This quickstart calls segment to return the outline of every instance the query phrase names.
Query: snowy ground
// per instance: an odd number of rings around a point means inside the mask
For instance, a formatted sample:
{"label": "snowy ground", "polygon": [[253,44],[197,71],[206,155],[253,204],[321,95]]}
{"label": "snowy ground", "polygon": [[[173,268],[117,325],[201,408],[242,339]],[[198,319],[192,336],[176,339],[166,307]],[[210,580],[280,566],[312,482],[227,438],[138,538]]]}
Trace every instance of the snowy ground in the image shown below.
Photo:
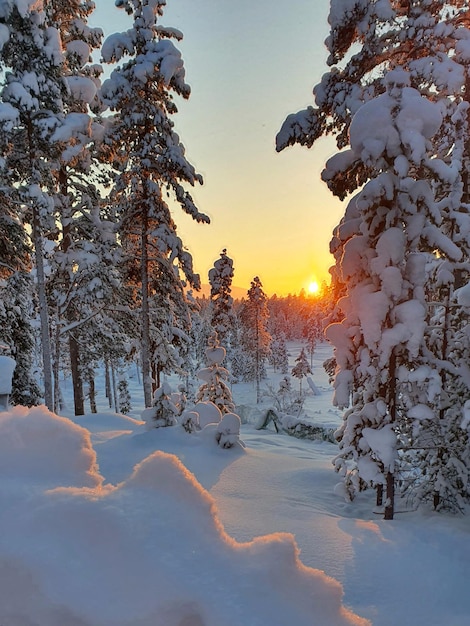
{"label": "snowy ground", "polygon": [[[55,417],[40,407],[30,411],[20,408],[0,414],[0,559],[0,626],[327,626],[371,623],[377,626],[469,626],[470,518],[437,515],[429,511],[407,512],[403,502],[394,522],[386,522],[374,513],[370,495],[349,505],[333,493],[337,478],[330,465],[336,449],[332,443],[296,439],[271,430],[257,431],[252,422],[241,426],[245,448],[223,450],[215,446],[211,432],[191,436],[175,428],[146,432],[138,419],[140,390],[133,388],[133,418],[108,413],[103,397],[100,413],[70,420]],[[339,424],[341,415],[331,407],[331,390],[321,364],[331,351],[325,343],[316,350],[313,378],[321,394],[307,397],[306,412],[315,423],[330,426]],[[247,384],[233,386],[236,403],[254,407],[255,389]],[[300,346],[290,346],[292,363]],[[276,388],[278,377],[271,373],[270,380]]]}

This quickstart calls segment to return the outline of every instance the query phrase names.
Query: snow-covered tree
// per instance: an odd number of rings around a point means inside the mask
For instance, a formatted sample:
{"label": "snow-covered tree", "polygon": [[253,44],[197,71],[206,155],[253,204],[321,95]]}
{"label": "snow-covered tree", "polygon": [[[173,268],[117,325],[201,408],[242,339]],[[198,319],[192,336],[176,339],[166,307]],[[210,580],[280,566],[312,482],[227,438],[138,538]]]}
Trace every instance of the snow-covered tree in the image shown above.
{"label": "snow-covered tree", "polygon": [[41,393],[33,372],[36,341],[32,321],[35,314],[34,301],[31,295],[34,291],[34,285],[30,274],[31,254],[25,229],[17,220],[14,207],[5,198],[0,207],[0,343],[8,348],[16,362],[10,401],[14,404],[29,406],[39,403]]}
{"label": "snow-covered tree", "polygon": [[[178,236],[165,196],[171,194],[184,211],[198,222],[209,222],[208,218],[199,212],[184,184],[202,183],[202,179],[185,157],[185,152],[170,117],[178,111],[172,94],[188,98],[191,90],[184,80],[184,68],[180,53],[171,40],[182,38],[177,30],[160,26],[158,21],[166,4],[166,0],[119,0],[116,5],[126,10],[133,20],[132,26],[128,31],[112,35],[106,39],[102,49],[103,60],[107,63],[121,63],[103,84],[101,94],[104,102],[115,114],[109,122],[102,146],[109,162],[117,172],[111,197],[120,214],[120,235],[129,261],[134,261],[140,296],[138,300],[141,328],[141,356],[145,404],[150,406],[152,393],[152,339],[157,346],[169,340],[163,336],[151,336],[151,308],[158,307],[162,310],[171,302],[175,303],[175,310],[179,316],[185,300],[180,269],[185,280],[193,287],[199,287],[199,276],[193,272],[192,259]],[[159,283],[161,291],[153,304],[152,280]]]}
{"label": "snow-covered tree", "polygon": [[[46,7],[49,22],[59,33],[64,54],[64,62],[61,69],[67,90],[63,99],[64,121],[51,138],[58,143],[59,155],[54,168],[55,189],[54,198],[57,215],[56,249],[51,261],[51,273],[48,297],[53,317],[53,333],[57,344],[63,344],[66,338],[73,385],[75,414],[84,414],[83,371],[86,366],[86,353],[80,354],[84,341],[80,334],[80,327],[84,320],[92,317],[103,304],[106,281],[113,283],[111,289],[116,288],[116,255],[109,220],[103,221],[99,186],[107,182],[103,167],[99,165],[95,142],[102,134],[103,127],[91,113],[100,110],[99,93],[101,66],[92,63],[92,52],[100,47],[103,34],[101,29],[88,27],[88,20],[94,8],[94,3],[82,0],[51,0]],[[58,373],[60,365],[56,356],[54,364],[55,395],[59,393]],[[62,345],[55,345],[56,355],[62,352]]]}
{"label": "snow-covered tree", "polygon": [[13,386],[9,401],[13,404],[19,404],[25,406],[31,406],[39,403],[41,395],[35,376],[34,368],[35,364],[36,338],[31,322],[34,312],[34,306],[30,296],[34,288],[31,277],[24,272],[16,271],[9,278],[0,280],[0,344],[8,346],[12,355],[16,362],[16,366],[13,376]]}
{"label": "snow-covered tree", "polygon": [[146,423],[148,428],[156,428],[174,426],[177,422],[178,409],[172,400],[172,391],[171,387],[167,382],[163,382],[163,384],[155,390],[153,401],[153,406],[145,409],[142,413],[142,418]]}
{"label": "snow-covered tree", "polygon": [[[336,404],[346,407],[353,401],[340,434],[342,449],[353,458],[357,481],[341,462],[348,489],[354,491],[368,484],[387,484],[386,517],[393,517],[393,493],[396,470],[406,465],[408,477],[414,476],[412,488],[439,503],[444,474],[450,465],[462,467],[462,453],[459,458],[440,444],[428,445],[438,431],[441,443],[453,419],[445,389],[451,373],[458,371],[450,339],[450,316],[455,288],[469,270],[468,229],[469,188],[467,175],[470,152],[468,138],[470,34],[465,24],[469,8],[465,2],[377,2],[331,3],[330,17],[331,33],[327,41],[332,69],[315,89],[316,106],[289,117],[278,136],[278,150],[295,143],[311,146],[322,135],[333,134],[341,151],[328,162],[322,176],[334,194],[342,198],[365,184],[361,192],[349,202],[346,217],[335,232],[331,247],[336,259],[335,280],[346,289],[340,303],[344,319],[330,326],[329,336],[337,347]],[[463,415],[462,389],[468,388],[465,375],[455,380],[455,413]],[[440,307],[430,302],[438,292],[443,298]]]}
{"label": "snow-covered tree", "polygon": [[312,372],[304,348],[302,348],[298,356],[295,360],[295,364],[291,372],[292,376],[293,376],[299,380],[299,390],[302,395],[302,379]]}
{"label": "snow-covered tree", "polygon": [[43,3],[28,3],[12,1],[0,3],[1,31],[0,62],[4,75],[0,106],[1,151],[0,176],[1,195],[16,207],[18,221],[29,226],[33,249],[40,319],[43,374],[45,402],[49,408],[53,408],[53,397],[49,319],[46,295],[45,252],[45,238],[53,238],[55,230],[53,190],[53,165],[58,155],[52,136],[63,123],[63,98],[67,89],[62,75],[63,57],[59,33],[48,21]]}
{"label": "snow-covered tree", "polygon": [[288,370],[288,353],[284,333],[281,332],[277,334],[273,334],[271,343],[269,359],[270,363],[274,369],[275,372],[278,371],[282,374],[287,374]]}
{"label": "snow-covered tree", "polygon": [[269,313],[267,306],[267,297],[262,288],[262,284],[259,277],[255,277],[251,283],[251,286],[247,293],[248,298],[244,303],[240,315],[243,330],[241,338],[242,347],[251,360],[253,367],[247,372],[251,375],[249,379],[256,381],[257,403],[260,399],[260,380],[265,376],[265,362],[270,352],[271,337],[267,328]]}
{"label": "snow-covered tree", "polygon": [[198,377],[204,381],[200,387],[196,396],[197,402],[211,402],[217,406],[222,414],[231,413],[234,409],[234,405],[232,396],[228,382],[230,374],[226,368],[222,366],[226,353],[225,348],[219,344],[218,336],[216,330],[209,338],[206,353],[207,367],[202,369],[198,373]]}
{"label": "snow-covered tree", "polygon": [[219,259],[214,262],[214,267],[209,270],[208,276],[211,289],[210,297],[211,303],[211,322],[212,326],[217,333],[219,341],[228,351],[231,347],[230,338],[234,323],[233,300],[231,293],[232,280],[234,275],[233,260],[228,257],[226,248],[221,253]]}

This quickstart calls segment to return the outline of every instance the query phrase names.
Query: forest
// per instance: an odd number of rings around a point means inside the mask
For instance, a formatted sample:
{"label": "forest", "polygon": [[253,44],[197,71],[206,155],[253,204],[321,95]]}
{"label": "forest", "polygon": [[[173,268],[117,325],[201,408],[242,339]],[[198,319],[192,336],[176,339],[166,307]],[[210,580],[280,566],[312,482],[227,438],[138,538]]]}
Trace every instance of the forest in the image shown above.
{"label": "forest", "polygon": [[[161,25],[167,0],[115,0],[115,7],[128,14],[128,29],[104,37],[102,28],[90,25],[96,4],[91,0],[0,0],[0,571],[0,622],[6,626],[178,626],[303,625],[460,626],[468,623],[468,521],[470,487],[470,8],[464,0],[334,0],[330,2],[327,70],[313,87],[313,104],[286,117],[273,141],[278,152],[298,146],[313,150],[327,136],[337,147],[321,173],[322,182],[344,205],[344,213],[331,234],[331,284],[323,284],[317,294],[267,295],[257,269],[243,299],[233,298],[237,268],[224,241],[207,277],[199,275],[176,223],[182,214],[209,229],[210,220],[192,196],[204,179],[189,160],[177,130],[178,108],[191,94],[178,44],[184,35],[176,28]],[[234,399],[237,386],[249,399],[249,406]],[[106,412],[97,406],[106,394]]]}
{"label": "forest", "polygon": [[95,409],[95,373],[105,367],[109,398],[116,411],[126,411],[126,382],[123,363],[138,363],[145,407],[151,408],[164,375],[176,373],[186,382],[189,397],[195,399],[194,378],[203,365],[207,347],[223,346],[231,380],[256,381],[258,397],[266,363],[285,369],[285,341],[302,338],[313,355],[315,343],[324,337],[335,347],[334,361],[328,363],[335,391],[333,403],[344,412],[334,469],[343,477],[345,498],[352,499],[364,489],[374,489],[388,519],[392,519],[396,489],[419,502],[432,502],[436,510],[464,511],[469,499],[470,339],[468,331],[469,283],[470,35],[466,2],[379,2],[331,3],[328,71],[314,89],[315,105],[287,117],[277,136],[278,152],[296,143],[311,148],[321,136],[334,136],[338,151],[326,164],[321,177],[333,194],[345,201],[346,210],[331,239],[332,281],[318,297],[267,298],[258,275],[240,303],[231,297],[234,263],[224,248],[209,274],[210,298],[197,297],[202,282],[173,217],[176,207],[201,224],[210,220],[195,204],[190,189],[204,181],[187,158],[174,123],[178,101],[191,96],[177,44],[183,35],[176,29],[160,26],[165,0],[117,0],[115,5],[129,14],[129,30],[104,37],[101,28],[88,26],[94,2],[75,0],[51,0],[42,2],[1,2],[0,59],[2,74],[0,113],[0,247],[0,310],[2,351],[17,361],[10,400],[15,405],[45,404],[52,411],[61,412],[61,376],[72,376],[76,416]]}

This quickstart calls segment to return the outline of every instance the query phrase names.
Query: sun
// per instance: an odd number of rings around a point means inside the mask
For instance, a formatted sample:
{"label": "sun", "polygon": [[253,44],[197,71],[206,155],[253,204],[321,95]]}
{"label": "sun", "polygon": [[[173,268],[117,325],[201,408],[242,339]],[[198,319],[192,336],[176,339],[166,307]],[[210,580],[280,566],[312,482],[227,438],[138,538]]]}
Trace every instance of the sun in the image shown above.
{"label": "sun", "polygon": [[309,294],[313,295],[317,295],[319,291],[319,286],[317,282],[316,281],[312,281],[309,283],[308,290]]}

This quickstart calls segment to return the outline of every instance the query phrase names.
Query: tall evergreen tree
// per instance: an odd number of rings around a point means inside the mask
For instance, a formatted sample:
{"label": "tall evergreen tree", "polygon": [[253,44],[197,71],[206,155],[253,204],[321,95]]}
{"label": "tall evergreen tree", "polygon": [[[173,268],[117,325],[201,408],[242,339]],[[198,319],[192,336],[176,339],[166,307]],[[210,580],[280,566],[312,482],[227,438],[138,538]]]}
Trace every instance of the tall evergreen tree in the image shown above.
{"label": "tall evergreen tree", "polygon": [[[102,49],[103,60],[108,63],[122,63],[102,85],[102,97],[107,106],[116,113],[109,123],[104,141],[108,159],[117,172],[112,197],[120,213],[120,234],[125,252],[140,274],[138,279],[141,332],[141,355],[145,404],[149,407],[152,402],[152,339],[158,350],[167,345],[168,337],[151,335],[151,300],[154,295],[158,307],[163,311],[169,302],[173,303],[175,312],[180,318],[182,309],[187,312],[182,280],[197,288],[199,284],[199,276],[194,273],[190,254],[186,251],[178,234],[164,195],[171,194],[183,210],[198,222],[209,222],[208,218],[199,212],[184,184],[202,183],[202,179],[185,157],[185,152],[170,118],[177,110],[172,94],[188,98],[191,90],[184,80],[184,69],[181,55],[171,40],[182,38],[178,31],[160,26],[157,22],[163,11],[166,0],[116,0],[116,5],[126,10],[133,20],[132,28],[125,32],[109,36]],[[150,287],[154,276],[163,291],[157,292]]]}
{"label": "tall evergreen tree", "polygon": [[210,295],[212,312],[211,319],[212,326],[217,333],[219,341],[227,351],[231,349],[230,334],[234,323],[233,300],[231,293],[232,280],[234,275],[233,260],[228,257],[226,248],[221,253],[219,259],[214,262],[214,266],[209,272],[209,282],[211,286],[211,291]]}
{"label": "tall evergreen tree", "polygon": [[[100,211],[100,191],[97,185],[107,183],[102,167],[97,167],[97,152],[93,142],[101,135],[102,127],[91,115],[91,110],[96,111],[100,109],[99,91],[101,67],[92,63],[92,52],[100,47],[103,34],[101,29],[88,27],[88,20],[94,8],[94,3],[87,0],[51,0],[46,6],[49,21],[59,32],[64,53],[63,78],[67,91],[64,100],[64,123],[52,138],[59,142],[60,152],[55,168],[55,206],[58,217],[57,248],[51,263],[52,267],[51,285],[49,297],[53,313],[55,343],[60,344],[64,331],[67,336],[74,395],[75,415],[84,414],[83,374],[84,359],[80,357],[80,326],[84,319],[92,316],[93,302],[84,286],[84,276],[88,285],[93,285],[99,280],[101,291],[109,273],[113,274],[116,259],[108,260],[108,272],[104,267],[112,239],[106,238],[103,242]],[[56,402],[59,394],[58,375],[60,346],[56,344],[54,370]],[[93,256],[93,263],[85,263],[86,256]],[[99,308],[103,302],[103,297],[95,299]],[[93,269],[99,270],[93,276]]]}
{"label": "tall evergreen tree", "polygon": [[46,290],[45,263],[45,239],[53,237],[55,229],[54,215],[53,186],[51,163],[57,156],[51,137],[63,121],[63,97],[65,93],[65,84],[62,79],[63,56],[58,31],[47,22],[47,16],[42,4],[3,3],[0,8],[0,17],[3,23],[3,33],[0,60],[5,76],[1,96],[1,137],[0,150],[2,158],[0,172],[2,192],[17,206],[20,221],[29,225],[34,253],[34,259],[41,327],[41,338],[45,402],[49,408],[53,408],[52,363]]}
{"label": "tall evergreen tree", "polygon": [[[442,472],[448,466],[449,450],[439,443],[427,454],[432,432],[445,434],[453,418],[445,389],[451,372],[457,371],[449,339],[453,293],[468,271],[469,146],[468,135],[469,74],[467,4],[459,0],[452,2],[357,2],[353,6],[331,2],[328,64],[334,66],[315,89],[316,106],[288,118],[278,136],[278,150],[295,143],[311,146],[321,135],[334,134],[341,151],[328,162],[322,177],[340,199],[367,183],[347,207],[349,213],[336,232],[331,246],[337,260],[336,279],[345,285],[345,294],[340,302],[344,319],[330,327],[329,335],[337,347],[336,403],[346,407],[352,398],[352,409],[346,414],[341,448],[354,458],[358,479],[351,491],[367,485],[388,482],[386,517],[393,517],[394,476],[403,459],[420,486],[415,492],[433,494],[438,503]],[[440,309],[428,301],[432,293],[444,295],[438,324],[440,339],[436,341],[429,311]],[[469,388],[463,376],[454,388]],[[407,70],[401,76],[390,71],[397,67]],[[462,399],[455,395],[456,404],[463,412]],[[400,323],[411,335],[399,334]],[[349,481],[352,475],[339,462]],[[429,101],[439,100],[433,111]],[[370,316],[373,298],[376,313]]]}
{"label": "tall evergreen tree", "polygon": [[253,366],[250,379],[256,381],[256,391],[257,403],[260,399],[260,380],[265,376],[265,362],[270,352],[271,337],[268,331],[267,326],[269,315],[267,304],[267,297],[263,289],[259,277],[255,277],[251,283],[251,286],[247,293],[248,298],[244,303],[240,316],[243,328],[241,340],[244,351],[248,354],[251,359]]}
{"label": "tall evergreen tree", "polygon": [[13,385],[10,400],[15,404],[29,406],[39,403],[40,391],[33,372],[36,344],[32,321],[34,314],[34,301],[31,297],[34,287],[30,272],[31,254],[25,229],[15,218],[15,211],[6,198],[0,209],[0,343],[7,346],[16,362],[16,366],[13,377]]}

